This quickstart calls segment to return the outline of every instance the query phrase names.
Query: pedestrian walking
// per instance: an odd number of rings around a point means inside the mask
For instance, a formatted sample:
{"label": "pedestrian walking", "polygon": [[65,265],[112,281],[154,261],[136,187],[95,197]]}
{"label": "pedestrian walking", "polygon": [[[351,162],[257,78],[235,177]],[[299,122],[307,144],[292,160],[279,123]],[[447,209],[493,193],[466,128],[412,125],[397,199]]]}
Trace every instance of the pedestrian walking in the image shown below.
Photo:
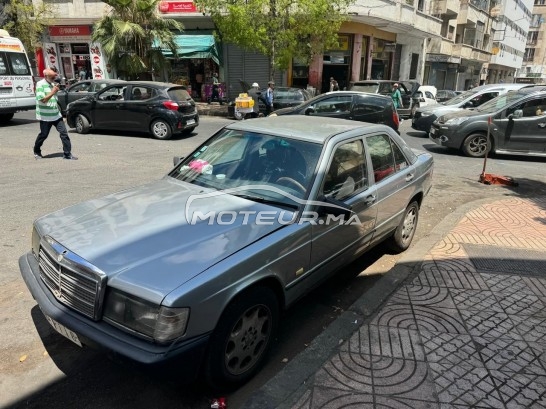
{"label": "pedestrian walking", "polygon": [[33,152],[36,159],[42,159],[41,147],[47,138],[53,125],[58,130],[63,146],[63,159],[75,160],[79,159],[71,154],[71,142],[64,122],[60,112],[56,95],[61,85],[53,83],[58,73],[50,69],[45,69],[43,72],[44,78],[36,84],[36,117],[39,121],[40,127],[40,132],[37,137],[34,146]]}
{"label": "pedestrian walking", "polygon": [[272,111],[273,113],[273,96],[275,83],[273,81],[269,81],[268,84],[268,89],[266,90],[265,97],[266,112],[266,116],[268,116]]}

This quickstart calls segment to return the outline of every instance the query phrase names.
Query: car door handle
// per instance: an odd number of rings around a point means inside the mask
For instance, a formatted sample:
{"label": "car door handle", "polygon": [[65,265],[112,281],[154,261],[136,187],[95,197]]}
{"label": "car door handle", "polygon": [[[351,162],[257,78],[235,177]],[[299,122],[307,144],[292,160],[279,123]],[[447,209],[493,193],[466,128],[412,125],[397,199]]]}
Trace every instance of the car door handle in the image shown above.
{"label": "car door handle", "polygon": [[409,182],[412,180],[413,180],[414,176],[414,174],[407,174],[405,179],[408,183]]}
{"label": "car door handle", "polygon": [[366,197],[364,201],[367,205],[371,205],[371,204],[375,203],[376,199],[376,196],[374,195],[370,195]]}

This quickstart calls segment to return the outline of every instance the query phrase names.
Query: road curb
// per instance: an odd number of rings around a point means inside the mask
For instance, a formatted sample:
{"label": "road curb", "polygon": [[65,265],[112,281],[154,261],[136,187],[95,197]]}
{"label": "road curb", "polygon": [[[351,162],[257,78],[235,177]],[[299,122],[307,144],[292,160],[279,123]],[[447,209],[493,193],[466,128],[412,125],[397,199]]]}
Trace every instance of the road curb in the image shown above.
{"label": "road curb", "polygon": [[370,318],[378,309],[421,264],[426,253],[450,231],[466,213],[482,205],[506,198],[506,195],[496,195],[491,197],[470,202],[458,208],[448,215],[426,236],[404,253],[395,266],[377,281],[375,285],[366,292],[319,335],[313,340],[309,347],[300,353],[278,373],[259,389],[253,393],[241,407],[243,409],[287,409],[292,407],[308,389],[306,383],[337,350],[338,346],[347,339]]}

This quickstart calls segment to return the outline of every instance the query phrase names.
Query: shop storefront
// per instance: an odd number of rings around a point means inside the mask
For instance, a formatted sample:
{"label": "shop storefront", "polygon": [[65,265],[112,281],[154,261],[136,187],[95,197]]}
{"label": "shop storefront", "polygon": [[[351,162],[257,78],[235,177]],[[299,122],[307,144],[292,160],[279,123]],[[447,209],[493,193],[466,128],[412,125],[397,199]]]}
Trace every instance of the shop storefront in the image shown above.
{"label": "shop storefront", "polygon": [[352,52],[353,36],[348,34],[339,34],[338,37],[339,43],[339,47],[325,51],[323,57],[322,77],[321,86],[321,92],[325,92],[329,91],[330,78],[333,77],[338,82],[340,90],[348,88],[350,80],[350,72],[352,57]]}
{"label": "shop storefront", "polygon": [[[55,68],[66,80],[71,80],[80,78],[80,72],[83,78],[91,78],[96,79],[109,78],[110,73],[101,51],[100,45],[91,43],[91,26],[85,25],[77,25],[73,26],[50,26],[48,29],[48,38],[44,41],[42,49],[45,65]],[[39,67],[40,71],[46,67]]]}

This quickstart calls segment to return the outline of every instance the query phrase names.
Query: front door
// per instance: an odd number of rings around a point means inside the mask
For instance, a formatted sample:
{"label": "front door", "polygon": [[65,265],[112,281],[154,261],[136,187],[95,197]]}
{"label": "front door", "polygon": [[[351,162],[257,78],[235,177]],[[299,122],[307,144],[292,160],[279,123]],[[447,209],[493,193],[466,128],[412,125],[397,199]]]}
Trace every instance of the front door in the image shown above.
{"label": "front door", "polygon": [[122,84],[118,84],[106,88],[98,94],[95,101],[95,105],[92,111],[92,123],[95,128],[102,129],[123,130],[128,128],[128,123],[125,114],[125,93],[126,85]]}
{"label": "front door", "polygon": [[511,151],[530,152],[528,151],[543,153],[546,151],[546,98],[541,96],[535,96],[524,102],[510,108],[506,112],[506,116],[513,114],[516,110],[521,110],[522,114],[521,118],[501,119],[500,129],[503,131],[498,139],[498,148]]}
{"label": "front door", "polygon": [[334,94],[317,101],[312,105],[311,104],[312,110],[309,114],[311,116],[320,116],[336,118],[347,119],[351,116],[352,95]]}
{"label": "front door", "polygon": [[373,235],[377,210],[375,203],[375,186],[371,183],[366,156],[362,139],[357,139],[352,141],[340,143],[334,150],[321,185],[321,192],[318,197],[324,196],[338,201],[352,207],[352,215],[345,218],[344,223],[336,222],[331,214],[323,215],[319,221],[312,227],[313,242],[311,256],[311,268],[316,270],[313,274],[312,281],[319,281],[326,274],[332,270],[354,259],[369,243]]}

